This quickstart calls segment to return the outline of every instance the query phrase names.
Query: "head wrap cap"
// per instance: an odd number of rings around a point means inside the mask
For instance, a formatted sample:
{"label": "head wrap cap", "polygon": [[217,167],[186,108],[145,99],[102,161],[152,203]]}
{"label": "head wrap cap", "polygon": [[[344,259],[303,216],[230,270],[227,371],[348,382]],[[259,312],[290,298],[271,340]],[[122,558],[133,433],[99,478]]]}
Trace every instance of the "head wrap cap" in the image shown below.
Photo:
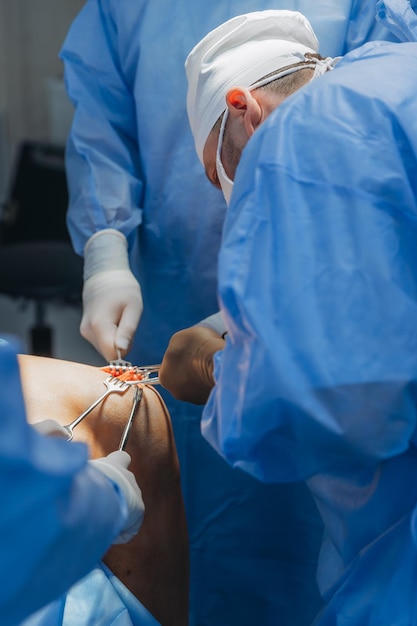
{"label": "head wrap cap", "polygon": [[318,53],[319,43],[307,18],[299,12],[286,10],[264,10],[241,15],[229,20],[210,32],[195,46],[186,59],[185,67],[188,82],[187,103],[187,111],[199,159],[203,164],[203,151],[208,135],[217,120],[226,108],[225,95],[232,86],[249,87],[264,76],[276,70],[304,61],[306,53]]}

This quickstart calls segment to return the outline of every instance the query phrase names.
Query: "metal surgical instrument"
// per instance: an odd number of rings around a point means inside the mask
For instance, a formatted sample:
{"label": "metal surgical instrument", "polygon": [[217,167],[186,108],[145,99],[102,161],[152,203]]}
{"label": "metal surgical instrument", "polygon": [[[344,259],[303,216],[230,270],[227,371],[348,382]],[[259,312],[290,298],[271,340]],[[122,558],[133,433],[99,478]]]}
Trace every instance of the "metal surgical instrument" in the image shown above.
{"label": "metal surgical instrument", "polygon": [[68,432],[68,441],[73,440],[73,431],[76,426],[100,404],[106,397],[112,393],[124,393],[130,386],[128,383],[112,376],[111,376],[102,382],[106,387],[106,391],[89,407],[79,416],[69,424],[62,427]]}
{"label": "metal surgical instrument", "polygon": [[132,371],[136,374],[140,375],[142,377],[140,379],[129,381],[130,380],[125,381],[129,384],[142,384],[155,385],[159,384],[159,371],[161,366],[159,365],[141,366],[133,366]]}
{"label": "metal surgical instrument", "polygon": [[117,359],[109,362],[109,366],[112,367],[123,369],[127,369],[132,367],[132,363],[123,359],[122,360],[120,348],[119,350],[117,347]]}
{"label": "metal surgical instrument", "polygon": [[118,358],[109,362],[109,366],[102,369],[113,376],[118,377],[132,385],[139,384],[160,384],[158,375],[161,366],[160,364],[144,366],[136,366],[121,358],[121,353],[119,349],[117,349]]}
{"label": "metal surgical instrument", "polygon": [[121,438],[118,450],[124,450],[128,439],[129,434],[136,412],[143,395],[143,387],[135,386],[135,393],[132,408],[127,422]]}

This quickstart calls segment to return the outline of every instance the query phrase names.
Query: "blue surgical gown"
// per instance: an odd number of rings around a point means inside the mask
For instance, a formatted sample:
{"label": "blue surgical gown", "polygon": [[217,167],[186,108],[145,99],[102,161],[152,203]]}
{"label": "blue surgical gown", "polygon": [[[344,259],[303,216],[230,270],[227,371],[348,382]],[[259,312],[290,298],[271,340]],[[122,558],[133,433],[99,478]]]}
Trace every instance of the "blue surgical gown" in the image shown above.
{"label": "blue surgical gown", "polygon": [[26,617],[64,592],[75,582],[87,574],[99,561],[123,526],[127,513],[125,505],[109,480],[87,464],[88,456],[87,447],[79,443],[72,443],[42,436],[27,424],[20,381],[15,340],[0,339],[0,490],[3,498],[0,516],[0,548],[2,572],[0,590],[0,622],[2,626],[14,626]]}
{"label": "blue surgical gown", "polygon": [[376,18],[380,24],[389,29],[398,40],[402,42],[411,41],[416,41],[417,35],[417,0],[378,0],[376,7]]}
{"label": "blue surgical gown", "polygon": [[265,482],[290,482],[305,479],[323,519],[324,533],[316,578],[326,605],[316,621],[322,626],[409,626],[417,624],[417,550],[414,542],[417,498],[417,107],[417,43],[371,42],[346,55],[332,71],[306,85],[274,111],[248,142],[238,167],[219,260],[219,288],[221,305],[229,330],[224,350],[215,356],[216,385],[203,412],[203,434],[234,467],[240,467]]}
{"label": "blue surgical gown", "polygon": [[68,592],[32,615],[19,626],[161,626],[157,620],[104,563],[98,563],[87,575],[70,588]]}
{"label": "blue surgical gown", "polygon": [[[139,365],[160,362],[173,332],[194,324],[218,310],[216,291],[217,258],[225,210],[222,194],[208,183],[196,155],[186,113],[186,78],[183,64],[192,47],[211,29],[237,14],[260,9],[281,8],[302,10],[313,23],[325,55],[338,55],[371,38],[388,36],[386,29],[375,21],[375,2],[362,0],[89,0],[71,27],[61,52],[68,92],[76,108],[67,151],[67,168],[70,192],[69,226],[76,251],[81,254],[88,238],[100,228],[118,228],[129,240],[132,267],[141,284],[145,308],[129,359]],[[177,402],[163,391],[172,419],[180,463],[190,538],[191,574],[191,623],[200,626],[252,626],[256,623],[275,626],[278,613],[281,626],[304,626],[321,604],[314,579],[321,524],[314,504],[304,485],[262,485],[239,470],[232,470],[203,439],[200,432],[201,408]]]}

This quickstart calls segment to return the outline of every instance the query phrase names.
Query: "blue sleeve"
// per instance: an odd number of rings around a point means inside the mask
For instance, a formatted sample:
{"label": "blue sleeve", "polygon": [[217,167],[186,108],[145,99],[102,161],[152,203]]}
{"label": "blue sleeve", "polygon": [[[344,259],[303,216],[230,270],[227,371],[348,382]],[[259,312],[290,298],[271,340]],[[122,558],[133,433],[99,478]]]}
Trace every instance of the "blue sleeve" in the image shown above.
{"label": "blue sleeve", "polygon": [[397,36],[387,24],[377,19],[376,0],[352,0],[351,14],[347,26],[344,48],[342,53],[345,54],[357,48],[367,42],[376,40],[393,41],[398,42],[399,40]]}
{"label": "blue sleeve", "polygon": [[76,252],[82,254],[86,241],[93,233],[105,228],[115,228],[124,233],[131,242],[135,229],[141,221],[141,205],[143,186],[137,141],[135,106],[132,88],[134,67],[139,55],[139,42],[132,36],[132,42],[138,50],[126,52],[122,61],[121,54],[125,41],[117,26],[115,20],[105,0],[89,0],[72,24],[61,51],[60,56],[64,64],[66,88],[75,109],[72,127],[67,144],[67,174],[70,197],[68,224]]}
{"label": "blue sleeve", "polygon": [[401,42],[411,41],[417,42],[417,4],[416,0],[378,0],[377,5],[377,20],[380,25],[389,29],[397,38]]}
{"label": "blue sleeve", "polygon": [[[203,412],[202,433],[227,460],[266,481],[302,480],[319,472],[340,471],[397,455],[408,448],[416,426],[417,340],[417,193],[417,142],[413,74],[417,52],[416,44],[385,44],[402,50],[388,65],[380,47],[370,44],[368,50],[372,61],[365,65],[345,64],[343,84],[338,78],[338,69],[302,90],[271,115],[248,143],[239,167],[226,222],[219,262],[219,293],[229,333],[223,353],[216,354],[215,371],[216,385]],[[391,75],[394,83],[388,97],[381,75]],[[327,90],[321,81],[337,83]]]}
{"label": "blue sleeve", "polygon": [[0,417],[1,427],[0,450],[0,489],[3,499],[0,516],[0,549],[3,573],[0,595],[0,612],[2,624],[16,624],[33,612],[62,594],[74,583],[85,575],[97,564],[122,528],[127,514],[124,503],[110,481],[87,464],[87,446],[41,436],[26,423],[18,366],[13,342],[0,339]]}

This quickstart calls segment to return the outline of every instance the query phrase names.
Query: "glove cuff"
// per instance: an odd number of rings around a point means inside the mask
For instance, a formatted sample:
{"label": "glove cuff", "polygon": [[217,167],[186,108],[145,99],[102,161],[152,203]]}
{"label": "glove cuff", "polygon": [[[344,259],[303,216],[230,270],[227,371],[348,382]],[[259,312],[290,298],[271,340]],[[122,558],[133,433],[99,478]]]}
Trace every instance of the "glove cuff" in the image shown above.
{"label": "glove cuff", "polygon": [[222,313],[218,312],[207,317],[200,321],[196,326],[202,326],[211,329],[216,332],[223,337],[223,335],[227,333],[227,329]]}
{"label": "glove cuff", "polygon": [[105,229],[94,234],[87,242],[84,249],[84,282],[96,273],[112,270],[130,270],[128,254],[128,245],[126,237],[120,232],[114,229]]}

